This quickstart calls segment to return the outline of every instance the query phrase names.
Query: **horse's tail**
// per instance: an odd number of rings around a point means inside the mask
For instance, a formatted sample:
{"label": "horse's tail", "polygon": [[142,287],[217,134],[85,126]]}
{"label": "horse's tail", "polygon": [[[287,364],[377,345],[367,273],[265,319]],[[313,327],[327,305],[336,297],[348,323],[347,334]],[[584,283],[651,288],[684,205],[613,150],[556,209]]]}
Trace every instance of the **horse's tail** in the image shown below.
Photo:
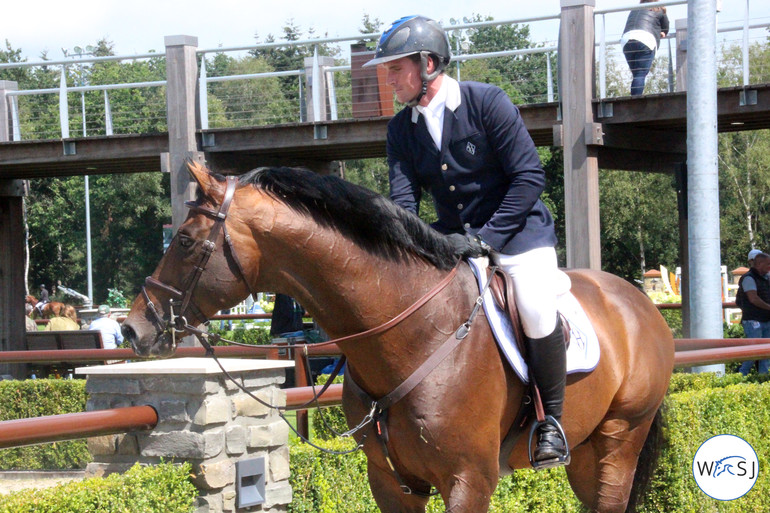
{"label": "horse's tail", "polygon": [[656,413],[651,425],[646,439],[639,456],[637,466],[628,504],[627,503],[626,513],[634,513],[649,486],[654,471],[657,465],[659,457],[666,443],[666,423],[664,415],[665,411],[665,403],[660,406]]}

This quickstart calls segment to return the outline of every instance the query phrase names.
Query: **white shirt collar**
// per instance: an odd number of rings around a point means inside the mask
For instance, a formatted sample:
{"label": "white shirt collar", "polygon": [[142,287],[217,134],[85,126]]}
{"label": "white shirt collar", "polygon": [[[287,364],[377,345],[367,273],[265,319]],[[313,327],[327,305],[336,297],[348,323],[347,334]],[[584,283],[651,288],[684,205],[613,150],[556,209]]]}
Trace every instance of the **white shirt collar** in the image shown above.
{"label": "white shirt collar", "polygon": [[442,83],[438,92],[431,100],[427,107],[419,106],[412,108],[412,122],[417,123],[420,113],[427,109],[436,114],[442,112],[444,107],[454,111],[460,106],[461,102],[460,86],[458,82],[454,79],[445,74],[442,79]]}

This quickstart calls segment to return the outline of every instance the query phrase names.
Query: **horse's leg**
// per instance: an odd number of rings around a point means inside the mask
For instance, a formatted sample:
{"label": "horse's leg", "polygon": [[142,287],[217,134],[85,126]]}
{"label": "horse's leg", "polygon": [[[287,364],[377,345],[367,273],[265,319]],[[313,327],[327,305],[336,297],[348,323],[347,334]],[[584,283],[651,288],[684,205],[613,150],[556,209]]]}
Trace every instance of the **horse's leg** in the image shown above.
{"label": "horse's leg", "polygon": [[391,470],[381,468],[369,461],[368,464],[368,476],[371,490],[377,504],[382,513],[424,513],[428,500],[426,497],[410,494],[405,494],[398,485]]}
{"label": "horse's leg", "polygon": [[[446,513],[469,513],[486,512],[489,508],[490,499],[496,487],[498,469],[496,468],[489,472],[484,472],[478,469],[454,475],[451,484],[450,482],[451,489],[448,496],[445,500],[446,506]],[[494,476],[494,479],[488,479],[484,476]]]}
{"label": "horse's leg", "polygon": [[645,442],[652,420],[643,422],[630,431],[628,421],[621,419],[611,418],[603,421],[584,443],[572,450],[572,461],[566,470],[572,488],[578,498],[593,511],[601,513],[621,513],[625,511],[629,498],[637,464],[638,456]]}
{"label": "horse's leg", "polygon": [[[490,500],[497,483],[497,468],[484,472],[479,467],[475,467],[471,470],[454,474],[445,486],[439,485],[439,491],[446,505],[446,513],[478,513],[488,511]],[[420,496],[404,494],[394,477],[392,471],[388,469],[383,469],[369,462],[368,471],[370,486],[374,497],[382,513],[424,513],[428,499]]]}

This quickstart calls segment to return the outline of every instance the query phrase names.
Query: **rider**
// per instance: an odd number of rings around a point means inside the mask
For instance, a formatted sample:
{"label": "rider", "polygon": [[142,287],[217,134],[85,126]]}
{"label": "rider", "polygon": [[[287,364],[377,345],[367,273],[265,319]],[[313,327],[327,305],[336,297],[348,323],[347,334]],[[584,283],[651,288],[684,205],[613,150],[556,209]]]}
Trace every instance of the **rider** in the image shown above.
{"label": "rider", "polygon": [[40,297],[38,302],[35,306],[35,309],[41,313],[43,306],[49,302],[49,293],[44,284],[40,284]]}
{"label": "rider", "polygon": [[374,58],[363,66],[381,65],[386,72],[387,83],[394,88],[397,101],[408,105],[388,123],[387,144],[391,199],[400,206],[417,214],[423,189],[431,193],[439,217],[433,228],[448,235],[458,255],[475,258],[489,252],[493,260],[511,275],[525,335],[529,364],[540,391],[546,415],[553,417],[538,427],[534,461],[537,468],[567,463],[568,450],[560,425],[566,378],[566,359],[564,339],[556,307],[557,259],[554,247],[557,241],[552,216],[539,198],[545,184],[545,176],[536,149],[517,108],[499,87],[473,82],[458,82],[443,73],[451,58],[447,35],[437,22],[422,16],[407,16],[396,21],[380,37]]}

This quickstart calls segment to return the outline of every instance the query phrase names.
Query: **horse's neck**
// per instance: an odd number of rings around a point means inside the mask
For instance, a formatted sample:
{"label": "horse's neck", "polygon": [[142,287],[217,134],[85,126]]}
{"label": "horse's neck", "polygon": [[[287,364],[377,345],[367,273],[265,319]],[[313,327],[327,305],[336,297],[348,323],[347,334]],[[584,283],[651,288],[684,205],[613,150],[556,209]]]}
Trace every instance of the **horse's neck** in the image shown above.
{"label": "horse's neck", "polygon": [[[410,306],[446,274],[418,258],[402,263],[373,256],[335,231],[308,222],[305,217],[287,231],[261,247],[268,251],[263,256],[260,273],[263,279],[270,282],[271,289],[292,296],[306,309],[331,337],[336,338],[364,331],[388,321]],[[281,227],[273,226],[273,236],[279,233]]]}

